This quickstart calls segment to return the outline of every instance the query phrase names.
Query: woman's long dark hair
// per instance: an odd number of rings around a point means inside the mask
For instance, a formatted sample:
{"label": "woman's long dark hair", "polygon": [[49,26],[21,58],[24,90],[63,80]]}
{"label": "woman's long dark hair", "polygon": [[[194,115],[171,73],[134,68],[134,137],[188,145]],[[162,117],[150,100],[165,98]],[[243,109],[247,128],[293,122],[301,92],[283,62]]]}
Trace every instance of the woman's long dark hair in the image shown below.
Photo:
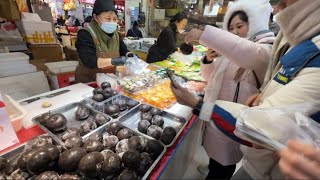
{"label": "woman's long dark hair", "polygon": [[177,37],[176,33],[177,31],[177,27],[175,23],[176,22],[180,22],[184,19],[188,19],[188,17],[186,13],[182,11],[182,12],[177,13],[175,16],[174,15],[170,21],[170,26],[175,34],[175,40]]}
{"label": "woman's long dark hair", "polygon": [[227,29],[230,30],[230,28],[231,22],[233,18],[239,15],[239,18],[243,21],[247,23],[249,22],[249,19],[247,15],[244,11],[237,11],[233,13],[228,21]]}

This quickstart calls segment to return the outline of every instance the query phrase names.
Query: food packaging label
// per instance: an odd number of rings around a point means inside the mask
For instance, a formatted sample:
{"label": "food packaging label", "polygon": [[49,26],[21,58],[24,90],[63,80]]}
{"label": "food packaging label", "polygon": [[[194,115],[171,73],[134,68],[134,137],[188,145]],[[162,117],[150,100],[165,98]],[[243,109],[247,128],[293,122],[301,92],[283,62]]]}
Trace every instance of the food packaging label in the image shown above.
{"label": "food packaging label", "polygon": [[0,93],[0,151],[9,147],[19,142],[18,138],[16,134],[12,125],[5,107],[5,105],[2,97]]}

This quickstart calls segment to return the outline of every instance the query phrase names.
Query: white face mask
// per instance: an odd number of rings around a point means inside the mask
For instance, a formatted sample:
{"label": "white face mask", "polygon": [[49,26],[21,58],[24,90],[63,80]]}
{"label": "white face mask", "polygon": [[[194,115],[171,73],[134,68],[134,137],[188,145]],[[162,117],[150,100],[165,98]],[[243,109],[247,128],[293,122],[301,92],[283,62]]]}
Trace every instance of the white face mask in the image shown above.
{"label": "white face mask", "polygon": [[182,30],[178,29],[178,32],[181,34],[185,32],[185,30]]}

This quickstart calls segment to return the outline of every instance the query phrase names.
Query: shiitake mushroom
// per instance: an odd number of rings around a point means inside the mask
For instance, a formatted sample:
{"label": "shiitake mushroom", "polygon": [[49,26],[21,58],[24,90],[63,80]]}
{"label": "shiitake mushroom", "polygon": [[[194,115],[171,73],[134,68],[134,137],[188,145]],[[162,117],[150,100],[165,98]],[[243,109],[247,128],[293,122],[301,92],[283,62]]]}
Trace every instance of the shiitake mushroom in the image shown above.
{"label": "shiitake mushroom", "polygon": [[92,96],[92,100],[96,101],[97,102],[102,102],[104,99],[105,98],[103,94],[96,94]]}
{"label": "shiitake mushroom", "polygon": [[150,112],[143,112],[145,113],[141,113],[141,120],[148,120],[150,123],[152,119],[153,118]]}
{"label": "shiitake mushroom", "polygon": [[124,169],[118,177],[117,180],[129,180],[127,179],[133,180],[137,180],[137,176],[136,175],[132,170]]}
{"label": "shiitake mushroom", "polygon": [[142,147],[142,149],[145,149],[147,145],[148,141],[148,139],[147,138],[143,136],[139,136],[140,140],[140,143]]}
{"label": "shiitake mushroom", "polygon": [[98,152],[102,151],[104,147],[102,143],[100,141],[94,140],[92,141],[88,141],[85,143],[84,143],[83,147],[86,151],[87,153],[94,152]]}
{"label": "shiitake mushroom", "polygon": [[130,169],[134,170],[138,169],[140,161],[140,156],[139,152],[133,149],[129,149],[128,151],[124,152],[124,153],[122,157],[122,161],[124,165]]}
{"label": "shiitake mushroom", "polygon": [[111,88],[111,84],[108,82],[106,81],[100,84],[102,85],[100,86],[102,89]]}
{"label": "shiitake mushroom", "polygon": [[142,112],[149,112],[151,108],[152,107],[146,104],[142,104],[139,106],[139,110]]}
{"label": "shiitake mushroom", "polygon": [[46,126],[46,122],[50,117],[52,114],[49,112],[42,114],[39,121],[40,123],[41,124],[45,126]]}
{"label": "shiitake mushroom", "polygon": [[154,160],[160,155],[164,148],[160,142],[156,140],[152,139],[151,139],[149,140],[148,140],[146,148],[145,147],[145,152],[149,153],[152,159]]}
{"label": "shiitake mushroom", "polygon": [[127,101],[124,99],[118,99],[113,103],[119,107],[120,111],[123,111],[127,109],[128,105],[127,106]]}
{"label": "shiitake mushroom", "polygon": [[120,113],[120,109],[119,106],[113,104],[109,104],[105,106],[104,112],[114,118],[117,118],[118,117]]}
{"label": "shiitake mushroom", "polygon": [[104,149],[104,150],[100,152],[102,154],[104,158],[105,161],[106,159],[109,155],[110,154],[115,154],[112,150],[108,149]]}
{"label": "shiitake mushroom", "polygon": [[69,128],[62,134],[61,139],[64,143],[66,140],[67,139],[71,137],[78,136],[80,136],[80,129],[74,127],[70,127],[72,128]]}
{"label": "shiitake mushroom", "polygon": [[151,166],[153,162],[152,158],[151,158],[150,154],[149,154],[145,152],[144,152],[140,154],[140,161],[138,169],[137,168],[137,173],[142,176],[144,175]]}
{"label": "shiitake mushroom", "polygon": [[58,163],[60,169],[67,172],[71,172],[76,170],[78,166],[78,164],[82,158],[83,157],[87,154],[84,148],[78,147],[74,147],[74,148],[67,150],[62,153],[61,154],[59,158]]}
{"label": "shiitake mushroom", "polygon": [[40,135],[42,136],[38,136],[33,138],[28,142],[27,143],[25,146],[24,151],[34,150],[34,149],[42,147],[49,144],[53,144],[53,139],[48,135]]}
{"label": "shiitake mushroom", "polygon": [[77,174],[71,173],[66,173],[61,175],[60,174],[59,180],[79,180],[80,178]]}
{"label": "shiitake mushroom", "polygon": [[161,115],[162,111],[160,109],[156,108],[152,108],[150,111],[150,112],[152,116]]}
{"label": "shiitake mushroom", "polygon": [[162,117],[158,115],[155,115],[152,119],[152,124],[160,127],[163,127],[164,123],[164,121]]}
{"label": "shiitake mushroom", "polygon": [[140,122],[139,120],[138,127],[138,131],[143,132],[141,133],[147,134],[147,131],[149,127],[151,124],[148,120],[141,120]]}
{"label": "shiitake mushroom", "polygon": [[162,131],[162,130],[159,126],[153,125],[152,125],[148,128],[147,133],[147,135],[152,137],[158,140],[160,138]]}
{"label": "shiitake mushroom", "polygon": [[29,173],[34,175],[39,174],[45,171],[49,170],[50,166],[50,164],[52,161],[52,157],[49,151],[45,148],[40,148],[40,149],[33,153],[31,157],[29,159],[27,163],[27,169]]}
{"label": "shiitake mushroom", "polygon": [[9,175],[15,171],[19,168],[17,164],[18,160],[20,156],[18,153],[17,155],[16,155],[6,163],[6,167],[4,171],[5,174],[8,175]]}
{"label": "shiitake mushroom", "polygon": [[110,121],[110,118],[101,113],[97,113],[93,118],[93,120],[97,125],[98,126],[104,125],[105,124]]}
{"label": "shiitake mushroom", "polygon": [[110,149],[114,149],[117,144],[119,141],[118,137],[114,135],[104,135],[103,138],[103,144],[106,148]]}
{"label": "shiitake mushroom", "polygon": [[99,88],[95,88],[93,91],[93,95],[100,94],[102,94],[103,90],[103,89],[98,87]]}
{"label": "shiitake mushroom", "polygon": [[133,136],[134,133],[131,129],[127,128],[123,128],[117,132],[117,136],[120,141],[124,139],[128,139]]}
{"label": "shiitake mushroom", "polygon": [[90,136],[86,141],[86,142],[89,141],[97,141],[102,142],[103,138],[103,137],[100,133],[96,132],[91,135]]}
{"label": "shiitake mushroom", "polygon": [[8,160],[2,157],[0,157],[0,172],[6,168],[7,161]]}
{"label": "shiitake mushroom", "polygon": [[10,176],[5,179],[10,180],[12,179],[15,180],[25,180],[29,178],[30,176],[30,174],[19,169],[15,170],[13,173],[12,172]]}
{"label": "shiitake mushroom", "polygon": [[170,144],[175,137],[176,135],[176,130],[172,127],[169,126],[165,128],[164,129],[161,135],[160,140],[162,142],[166,145]]}
{"label": "shiitake mushroom", "polygon": [[112,88],[105,88],[103,91],[102,95],[103,95],[105,99],[107,99],[113,96],[113,92],[114,92]]}
{"label": "shiitake mushroom", "polygon": [[17,162],[18,167],[22,170],[26,170],[27,166],[27,163],[32,154],[36,151],[33,150],[28,150],[30,151],[23,152],[19,158]]}
{"label": "shiitake mushroom", "polygon": [[143,151],[144,148],[141,143],[141,138],[138,136],[133,136],[129,139],[128,143],[129,147],[129,149],[133,149],[139,152]]}
{"label": "shiitake mushroom", "polygon": [[79,136],[74,136],[69,138],[65,141],[65,142],[64,144],[66,148],[70,149],[76,147],[81,147],[83,144],[82,138]]}
{"label": "shiitake mushroom", "polygon": [[129,143],[128,145],[129,141],[128,139],[124,139],[120,141],[116,146],[116,153],[118,154],[123,152],[127,152],[125,151],[129,150]]}
{"label": "shiitake mushroom", "polygon": [[36,176],[35,180],[58,180],[59,178],[59,174],[53,171],[46,171],[42,173],[37,176]]}
{"label": "shiitake mushroom", "polygon": [[122,164],[121,159],[117,154],[113,153],[109,153],[106,157],[101,166],[101,170],[102,176],[103,177],[111,178],[119,174],[121,174],[120,173],[122,169]]}
{"label": "shiitake mushroom", "polygon": [[83,122],[80,127],[80,134],[83,135],[84,135],[96,129],[97,127],[96,123],[92,121],[88,121],[88,120],[84,122]]}
{"label": "shiitake mushroom", "polygon": [[75,117],[79,120],[82,120],[80,121],[87,119],[89,117],[90,113],[90,109],[87,107],[83,105],[79,105],[79,106],[76,111],[75,113]]}
{"label": "shiitake mushroom", "polygon": [[91,177],[96,177],[100,175],[101,166],[100,162],[101,164],[104,160],[104,159],[103,155],[99,152],[92,152],[90,153],[85,155],[80,161],[78,165],[79,172],[84,176]]}
{"label": "shiitake mushroom", "polygon": [[123,126],[122,126],[121,122],[117,121],[113,122],[110,122],[106,127],[106,131],[111,135],[116,135],[120,129],[122,129]]}
{"label": "shiitake mushroom", "polygon": [[139,104],[139,102],[132,99],[131,98],[128,102],[127,100],[127,105],[130,110],[132,108]]}
{"label": "shiitake mushroom", "polygon": [[46,127],[51,131],[56,132],[63,130],[67,127],[67,121],[66,117],[62,114],[58,113],[59,114],[54,114],[49,117],[45,123]]}

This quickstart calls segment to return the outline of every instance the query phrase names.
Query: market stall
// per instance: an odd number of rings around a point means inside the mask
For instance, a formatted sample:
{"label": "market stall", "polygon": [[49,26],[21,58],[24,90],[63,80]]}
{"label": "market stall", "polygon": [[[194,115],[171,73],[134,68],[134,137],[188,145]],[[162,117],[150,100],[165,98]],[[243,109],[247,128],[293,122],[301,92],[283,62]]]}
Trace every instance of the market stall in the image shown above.
{"label": "market stall", "polygon": [[[201,122],[196,117],[192,115],[192,109],[178,104],[170,88],[170,81],[163,72],[163,68],[176,70],[177,74],[174,78],[178,78],[184,77],[178,74],[182,70],[199,74],[200,69],[192,66],[188,70],[187,64],[181,61],[170,59],[171,65],[166,67],[159,64],[149,65],[149,68],[138,72],[138,67],[142,67],[146,63],[140,60],[140,64],[135,64],[134,68],[130,65],[125,65],[126,71],[118,72],[118,76],[112,75],[100,74],[97,79],[97,84],[94,83],[89,86],[81,83],[34,96],[19,101],[19,105],[27,112],[25,116],[16,123],[17,129],[17,135],[20,142],[13,147],[1,151],[1,156],[8,157],[8,153],[10,153],[22,151],[32,138],[46,133],[52,138],[55,143],[68,149],[72,148],[74,144],[69,145],[68,138],[64,139],[65,133],[69,132],[73,128],[79,129],[81,139],[86,143],[97,134],[102,134],[106,131],[110,134],[102,137],[101,144],[108,140],[108,137],[116,137],[118,140],[114,147],[113,151],[125,156],[122,152],[128,152],[125,150],[117,149],[118,144],[135,136],[144,137],[151,141],[157,142],[163,151],[158,151],[143,173],[137,171],[140,178],[148,178],[153,179],[158,178],[167,179],[165,178],[181,177],[185,172],[189,163],[192,159],[199,141],[201,126]],[[63,127],[57,127],[51,123],[52,121],[42,119],[47,113],[49,117],[56,116],[65,120]],[[114,123],[121,123],[123,128],[111,135],[108,129]],[[123,129],[133,134],[125,138],[118,133]],[[181,84],[187,87],[189,76],[182,78]],[[106,117],[105,121],[98,121],[94,118],[99,114]],[[192,64],[199,60],[196,55],[187,61]],[[142,153],[146,152],[154,155],[153,151],[147,148]],[[178,165],[181,167],[173,173],[173,167]],[[103,148],[107,150],[111,147],[103,145]],[[91,176],[80,170],[82,175]],[[131,63],[138,61],[135,58]],[[192,90],[196,94],[200,92]],[[192,143],[195,146],[189,147]]]}

